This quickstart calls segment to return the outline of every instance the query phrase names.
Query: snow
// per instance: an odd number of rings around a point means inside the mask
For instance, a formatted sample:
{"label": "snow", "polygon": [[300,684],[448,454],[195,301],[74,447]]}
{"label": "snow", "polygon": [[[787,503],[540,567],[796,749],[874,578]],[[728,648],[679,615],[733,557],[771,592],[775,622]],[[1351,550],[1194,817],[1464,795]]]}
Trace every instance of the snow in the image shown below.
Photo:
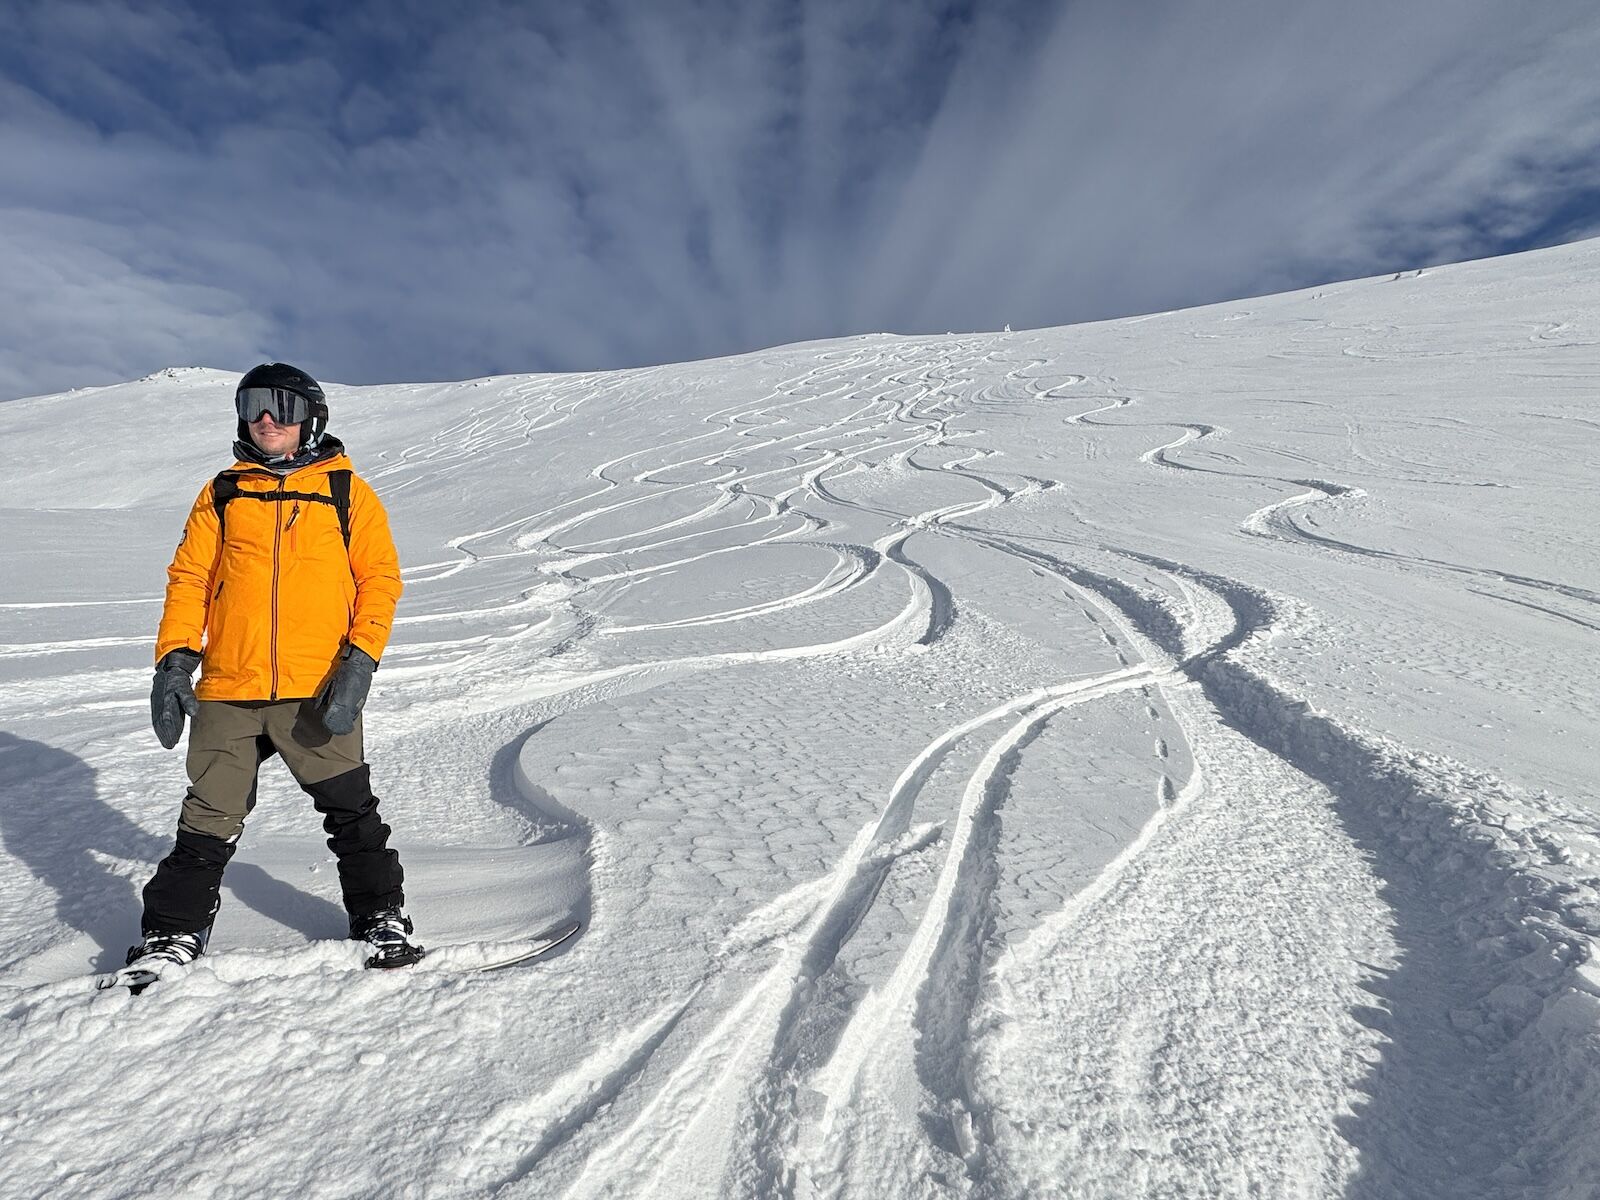
{"label": "snow", "polygon": [[[171,841],[183,770],[148,731],[149,660],[167,559],[195,490],[228,460],[231,374],[196,368],[2,405],[0,640],[1,1196],[1590,1197],[1600,1159],[1600,764],[1591,741],[1600,707],[1600,476],[1600,241],[1097,326],[938,337],[869,336],[628,372],[330,390],[334,428],[391,510],[408,586],[368,711],[368,749],[429,959],[409,972],[363,972],[313,810],[276,763],[268,765],[207,956],[138,998],[92,987],[137,932],[138,890]],[[495,973],[471,973],[569,916],[585,930],[548,960]]]}

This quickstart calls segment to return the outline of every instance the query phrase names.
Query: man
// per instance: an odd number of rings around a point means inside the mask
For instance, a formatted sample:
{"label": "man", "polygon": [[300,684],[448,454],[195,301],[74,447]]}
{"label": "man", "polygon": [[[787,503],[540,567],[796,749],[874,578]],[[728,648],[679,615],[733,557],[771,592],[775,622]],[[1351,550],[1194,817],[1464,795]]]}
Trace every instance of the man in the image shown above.
{"label": "man", "polygon": [[141,943],[129,949],[128,964],[153,968],[192,961],[204,952],[219,904],[221,878],[256,799],[257,768],[276,752],[323,815],[350,920],[350,936],[371,944],[370,966],[406,966],[423,956],[403,910],[402,869],[370,786],[359,716],[388,638],[402,582],[384,508],[368,484],[352,472],[341,441],[325,433],[329,413],[323,391],[312,377],[285,363],[259,365],[242,377],[236,392],[237,462],[200,490],[168,572],[151,699],[153,729],[165,748],[177,745],[186,716],[193,718],[186,763],[190,785],[182,805],[175,845],[145,889]]}

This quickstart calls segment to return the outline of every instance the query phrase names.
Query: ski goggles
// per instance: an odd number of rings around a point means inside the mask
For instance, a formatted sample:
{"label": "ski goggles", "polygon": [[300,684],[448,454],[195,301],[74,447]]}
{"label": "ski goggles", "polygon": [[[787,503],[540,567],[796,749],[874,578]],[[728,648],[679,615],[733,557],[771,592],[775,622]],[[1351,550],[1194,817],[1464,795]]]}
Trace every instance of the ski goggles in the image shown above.
{"label": "ski goggles", "polygon": [[297,425],[311,418],[311,401],[298,393],[279,387],[253,387],[239,390],[236,394],[236,410],[239,418],[247,423],[254,423],[266,414],[270,414],[276,423],[282,425]]}

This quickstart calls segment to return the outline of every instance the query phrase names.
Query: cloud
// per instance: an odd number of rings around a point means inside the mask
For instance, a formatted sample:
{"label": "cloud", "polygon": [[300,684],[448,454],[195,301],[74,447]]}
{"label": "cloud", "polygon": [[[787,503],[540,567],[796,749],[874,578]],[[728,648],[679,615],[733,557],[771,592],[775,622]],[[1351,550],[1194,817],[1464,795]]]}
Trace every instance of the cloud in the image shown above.
{"label": "cloud", "polygon": [[[1600,60],[1600,21],[1576,5],[1512,13],[1497,4],[1391,5],[1357,2],[1336,6],[1289,6],[1264,3],[1162,7],[1158,19],[1129,20],[1129,6],[1090,2],[1070,7],[1037,58],[1024,97],[1001,112],[985,106],[982,80],[963,81],[969,97],[942,110],[883,239],[871,276],[886,283],[866,305],[900,311],[914,324],[984,325],[999,314],[1028,325],[1158,307],[1492,250],[1574,192],[1599,194],[1600,84],[1588,64]],[[1481,227],[1495,214],[1505,221],[1498,231]],[[945,197],[938,203],[917,203],[917,194]]]}
{"label": "cloud", "polygon": [[162,278],[158,270],[139,270],[123,258],[119,231],[76,218],[11,213],[0,227],[0,276],[5,279],[4,325],[8,347],[0,356],[0,393],[11,397],[131,377],[139,373],[135,364],[183,363],[197,342],[209,346],[222,362],[246,359],[268,334],[266,319],[239,295],[203,283]]}
{"label": "cloud", "polygon": [[0,57],[0,230],[0,396],[113,381],[176,362],[239,368],[275,356],[341,382],[381,382],[681,360],[843,332],[1039,325],[1159,308],[1477,254],[1592,228],[1600,189],[1600,20],[1586,3],[1556,1],[1514,13],[1491,1],[1293,7],[1251,0],[1196,6],[1171,0],[914,4],[884,0],[533,6],[483,0],[449,12],[419,1],[215,8],[171,0],[132,8],[106,1],[31,7]]}

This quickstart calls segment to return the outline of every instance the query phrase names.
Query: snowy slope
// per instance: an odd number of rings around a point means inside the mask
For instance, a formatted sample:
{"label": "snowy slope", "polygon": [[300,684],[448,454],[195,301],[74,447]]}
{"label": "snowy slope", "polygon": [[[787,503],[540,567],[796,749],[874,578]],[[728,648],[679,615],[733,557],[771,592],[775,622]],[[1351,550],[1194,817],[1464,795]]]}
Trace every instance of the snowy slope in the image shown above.
{"label": "snowy slope", "polygon": [[[1599,663],[1600,242],[1148,318],[1028,333],[850,339],[634,372],[330,390],[334,428],[390,507],[408,587],[369,710],[369,757],[408,868],[411,909],[437,955],[411,973],[365,974],[341,934],[336,882],[309,805],[274,763],[236,861],[209,957],[139,999],[90,987],[136,932],[138,889],[168,844],[184,779],[147,727],[149,659],[167,558],[195,490],[229,460],[231,375],[200,369],[1,405],[0,580],[1,1195],[568,1196],[1593,1197],[1600,1160],[1600,760],[1594,751]],[[570,950],[541,965],[481,976],[460,970],[568,913],[588,923]]]}

